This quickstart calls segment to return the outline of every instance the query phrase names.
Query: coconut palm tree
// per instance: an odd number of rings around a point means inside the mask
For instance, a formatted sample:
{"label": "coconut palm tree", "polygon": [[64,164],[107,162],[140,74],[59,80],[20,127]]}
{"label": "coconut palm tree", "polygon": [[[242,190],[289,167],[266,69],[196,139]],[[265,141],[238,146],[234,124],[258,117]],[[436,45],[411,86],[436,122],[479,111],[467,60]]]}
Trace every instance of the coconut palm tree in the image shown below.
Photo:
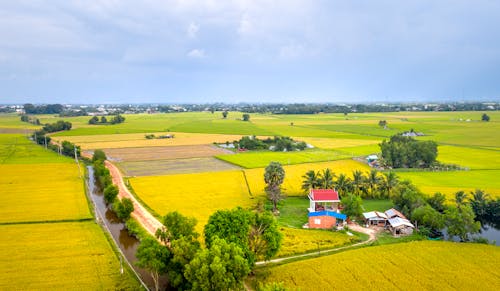
{"label": "coconut palm tree", "polygon": [[455,201],[457,205],[458,209],[459,208],[464,205],[466,201],[467,195],[464,191],[459,191],[455,193]]}
{"label": "coconut palm tree", "polygon": [[264,180],[266,184],[265,190],[269,198],[273,204],[273,212],[277,214],[277,202],[281,200],[281,184],[284,182],[285,172],[282,166],[279,162],[271,162],[265,169]]}
{"label": "coconut palm tree", "polygon": [[352,184],[354,189],[354,193],[358,196],[360,195],[360,193],[364,186],[365,182],[365,177],[361,171],[360,170],[357,170],[353,171],[353,179]]}
{"label": "coconut palm tree", "polygon": [[398,185],[399,181],[397,176],[395,172],[391,171],[387,173],[383,173],[384,177],[380,182],[382,186],[381,188],[386,192],[388,197],[390,198],[392,194],[392,190]]}
{"label": "coconut palm tree", "polygon": [[334,188],[334,184],[333,179],[336,175],[328,168],[322,171],[320,175],[320,187],[324,189],[332,189]]}
{"label": "coconut palm tree", "polygon": [[344,174],[343,173],[339,175],[334,184],[335,188],[343,194],[341,195],[343,195],[351,191],[352,186],[352,182],[351,179]]}
{"label": "coconut palm tree", "polygon": [[369,189],[370,189],[369,193],[372,198],[376,197],[375,196],[375,190],[379,184],[381,180],[381,178],[379,175],[378,171],[374,169],[372,169],[369,173],[367,179],[366,178],[366,183]]}
{"label": "coconut palm tree", "polygon": [[476,216],[480,218],[486,216],[487,212],[487,208],[488,200],[490,200],[490,195],[479,189],[474,190],[476,191],[471,191],[472,197],[472,199],[470,199],[470,203],[474,212]]}
{"label": "coconut palm tree", "polygon": [[302,185],[302,189],[307,193],[310,189],[314,189],[318,188],[321,184],[320,177],[320,175],[313,170],[311,170],[307,172],[302,176],[303,180]]}

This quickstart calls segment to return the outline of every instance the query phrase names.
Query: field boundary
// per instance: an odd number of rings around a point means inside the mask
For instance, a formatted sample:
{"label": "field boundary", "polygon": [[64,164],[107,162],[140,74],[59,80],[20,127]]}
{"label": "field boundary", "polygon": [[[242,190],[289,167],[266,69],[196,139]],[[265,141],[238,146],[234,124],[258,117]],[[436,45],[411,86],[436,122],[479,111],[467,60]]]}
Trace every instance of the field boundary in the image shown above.
{"label": "field boundary", "polygon": [[242,169],[241,171],[242,171],[245,182],[250,196],[251,197],[253,198],[253,194],[252,193],[247,179],[245,170]]}
{"label": "field boundary", "polygon": [[79,222],[92,221],[95,219],[92,217],[88,217],[90,218],[72,219],[52,220],[29,221],[9,222],[0,222],[0,226],[3,225],[13,225],[32,224],[39,224],[58,223],[62,223]]}

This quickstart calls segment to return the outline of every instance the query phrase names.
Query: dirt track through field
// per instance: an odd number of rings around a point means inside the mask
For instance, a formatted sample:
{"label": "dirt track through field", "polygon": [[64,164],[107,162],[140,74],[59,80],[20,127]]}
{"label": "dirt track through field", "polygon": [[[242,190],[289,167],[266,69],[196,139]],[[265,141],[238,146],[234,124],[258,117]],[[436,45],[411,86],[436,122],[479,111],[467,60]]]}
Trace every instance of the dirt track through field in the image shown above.
{"label": "dirt track through field", "polygon": [[118,196],[121,198],[128,198],[132,200],[134,205],[134,210],[131,216],[138,221],[150,234],[154,236],[157,229],[163,226],[161,222],[159,221],[142,206],[130,192],[125,185],[121,174],[119,170],[115,165],[108,161],[105,161],[105,165],[109,170],[112,177],[113,183],[118,186],[119,190]]}

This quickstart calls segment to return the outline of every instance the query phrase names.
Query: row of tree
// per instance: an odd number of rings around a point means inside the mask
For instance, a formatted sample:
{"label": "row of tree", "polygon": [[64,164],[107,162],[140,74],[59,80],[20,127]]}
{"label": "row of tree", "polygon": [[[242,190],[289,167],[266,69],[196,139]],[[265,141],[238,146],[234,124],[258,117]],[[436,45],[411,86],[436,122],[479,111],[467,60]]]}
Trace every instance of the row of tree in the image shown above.
{"label": "row of tree", "polygon": [[342,173],[337,176],[334,172],[327,168],[321,171],[310,170],[303,175],[302,188],[306,194],[311,189],[336,189],[341,193],[350,193],[363,198],[387,198],[391,196],[391,192],[398,183],[397,175],[393,172],[382,173],[374,169],[366,174],[359,170],[352,171],[352,178]]}
{"label": "row of tree", "polygon": [[253,150],[263,150],[270,149],[273,151],[287,151],[304,150],[307,146],[306,142],[300,141],[296,141],[291,138],[287,136],[275,136],[272,138],[260,139],[255,136],[244,136],[239,140],[233,142],[234,145],[242,149]]}
{"label": "row of tree", "polygon": [[94,116],[87,122],[92,125],[99,124],[117,124],[122,123],[125,121],[125,117],[119,114],[118,114],[114,116],[108,121],[108,120],[109,119],[102,115],[100,119],[98,116]]}
{"label": "row of tree", "polygon": [[30,103],[28,103],[23,105],[24,110],[26,114],[57,114],[61,113],[64,109],[63,105],[59,104],[52,104],[36,106]]}
{"label": "row of tree", "polygon": [[437,153],[438,155],[437,143],[433,141],[418,141],[411,137],[403,136],[398,134],[391,137],[389,141],[383,140],[380,146],[384,165],[393,168],[427,168],[436,163]]}
{"label": "row of tree", "polygon": [[35,125],[39,125],[41,124],[39,119],[35,117],[32,117],[26,114],[22,114],[20,118],[21,121],[24,122],[30,123]]}
{"label": "row of tree", "polygon": [[119,219],[125,222],[129,219],[131,214],[134,210],[133,201],[128,198],[118,199],[119,190],[117,186],[113,184],[110,172],[105,166],[106,154],[101,150],[95,150],[92,160],[94,171],[94,175],[98,184],[103,190],[104,199],[106,203],[111,206],[111,208],[116,214]]}

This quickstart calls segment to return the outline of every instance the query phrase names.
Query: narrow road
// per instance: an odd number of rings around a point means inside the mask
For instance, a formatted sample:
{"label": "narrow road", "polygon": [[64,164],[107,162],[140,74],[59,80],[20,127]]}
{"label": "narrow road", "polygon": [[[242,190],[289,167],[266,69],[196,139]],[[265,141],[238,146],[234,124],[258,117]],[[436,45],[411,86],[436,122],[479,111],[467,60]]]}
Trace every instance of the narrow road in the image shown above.
{"label": "narrow road", "polygon": [[[366,228],[353,223],[348,225],[349,229],[369,235],[369,239],[368,240],[351,245],[330,249],[325,250],[321,250],[320,253],[321,254],[329,253],[341,250],[352,248],[370,243],[376,240],[376,231],[372,229]],[[298,258],[318,256],[318,251],[309,253],[280,258],[275,259],[267,261],[262,261],[256,262],[256,265],[263,265],[282,262],[285,261]]]}
{"label": "narrow road", "polygon": [[105,164],[111,174],[113,183],[118,186],[119,190],[118,197],[123,198],[128,198],[133,201],[134,209],[132,216],[135,219],[152,235],[154,236],[157,229],[163,226],[161,222],[159,221],[142,206],[130,192],[123,182],[123,178],[121,173],[115,165],[110,162],[106,160]]}

